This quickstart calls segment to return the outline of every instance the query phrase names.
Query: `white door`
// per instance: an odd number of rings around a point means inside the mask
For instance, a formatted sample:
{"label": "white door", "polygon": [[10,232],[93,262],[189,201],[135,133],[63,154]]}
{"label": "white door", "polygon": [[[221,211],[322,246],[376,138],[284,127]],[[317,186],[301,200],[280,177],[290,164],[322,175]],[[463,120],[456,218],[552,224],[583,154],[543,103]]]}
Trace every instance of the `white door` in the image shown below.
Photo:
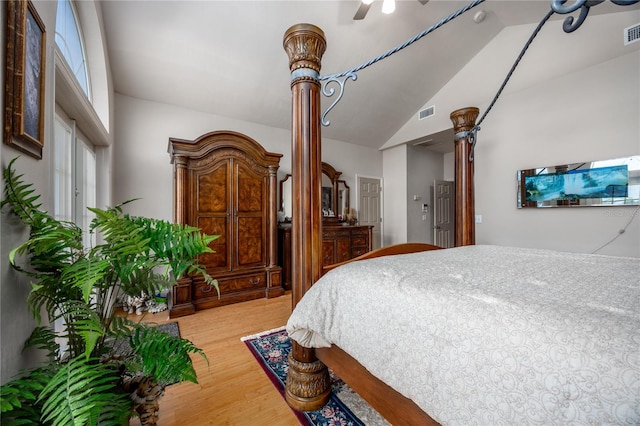
{"label": "white door", "polygon": [[[91,246],[93,233],[90,232],[90,223],[94,215],[87,207],[96,207],[96,161],[94,152],[86,137],[77,128],[74,121],[69,118],[61,109],[57,109],[54,121],[54,138],[52,146],[53,156],[53,171],[52,184],[54,197],[53,202],[53,215],[58,220],[74,222],[83,230],[83,244],[87,249]],[[64,320],[60,318],[54,321],[54,328],[56,332],[64,331]],[[63,352],[68,345],[66,338],[57,337],[56,341]]]}
{"label": "white door", "polygon": [[454,201],[455,203],[454,193],[455,189],[454,182],[435,180],[434,185],[434,244],[444,248],[449,248],[454,246],[455,242],[454,233],[455,218]]}
{"label": "white door", "polygon": [[372,231],[372,249],[381,248],[381,179],[377,178],[371,178],[358,176],[357,179],[359,203],[358,206],[359,210],[358,217],[360,225],[369,225],[373,226]]}

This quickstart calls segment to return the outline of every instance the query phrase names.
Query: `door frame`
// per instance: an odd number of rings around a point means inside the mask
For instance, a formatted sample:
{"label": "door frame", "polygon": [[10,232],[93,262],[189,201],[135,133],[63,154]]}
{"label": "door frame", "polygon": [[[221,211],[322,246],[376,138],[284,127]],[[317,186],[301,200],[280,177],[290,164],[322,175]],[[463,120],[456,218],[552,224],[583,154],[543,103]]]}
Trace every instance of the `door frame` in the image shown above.
{"label": "door frame", "polygon": [[359,174],[355,173],[355,198],[356,210],[359,215],[360,209],[360,200],[359,196],[360,190],[360,184],[361,178],[374,179],[379,181],[380,193],[380,220],[379,224],[380,234],[380,248],[384,247],[384,219],[383,215],[384,197],[384,193],[383,188],[384,180],[382,177],[369,175]]}
{"label": "door frame", "polygon": [[455,247],[455,188],[455,182],[451,180],[439,179],[434,179],[433,186],[433,210],[432,208],[433,214],[432,222],[433,230],[433,244],[438,246],[438,221],[437,221],[440,210],[441,212],[437,188],[438,183],[446,183],[451,189],[450,199],[451,203],[449,211],[449,216],[451,227],[451,231],[449,240],[449,244],[446,248]]}

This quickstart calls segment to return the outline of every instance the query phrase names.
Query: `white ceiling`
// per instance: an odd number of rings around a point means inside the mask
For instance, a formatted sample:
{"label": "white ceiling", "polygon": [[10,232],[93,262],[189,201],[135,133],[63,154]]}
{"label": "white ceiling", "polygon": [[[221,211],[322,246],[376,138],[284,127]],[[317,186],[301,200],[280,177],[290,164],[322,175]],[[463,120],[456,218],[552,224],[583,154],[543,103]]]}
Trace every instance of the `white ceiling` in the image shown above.
{"label": "white ceiling", "polygon": [[[375,1],[364,20],[355,22],[352,18],[359,6],[356,0],[328,1],[183,1],[129,1],[103,0],[102,4],[110,64],[116,92],[127,96],[194,109],[200,111],[290,130],[290,78],[287,56],[282,46],[283,35],[290,26],[303,22],[315,24],[325,32],[328,46],[322,62],[322,76],[345,71],[361,64],[404,42],[465,5],[466,1],[432,0],[423,6],[416,0],[398,0],[395,14],[385,15],[380,12],[381,1]],[[359,72],[357,81],[348,81],[344,98],[329,115],[331,126],[323,128],[323,137],[379,148],[408,120],[470,59],[505,26],[538,22],[550,8],[549,0],[487,1],[398,53]],[[486,12],[486,18],[478,25],[473,20],[473,15],[481,9]],[[606,12],[608,5],[592,8],[592,14]],[[325,108],[334,98],[322,98]]]}

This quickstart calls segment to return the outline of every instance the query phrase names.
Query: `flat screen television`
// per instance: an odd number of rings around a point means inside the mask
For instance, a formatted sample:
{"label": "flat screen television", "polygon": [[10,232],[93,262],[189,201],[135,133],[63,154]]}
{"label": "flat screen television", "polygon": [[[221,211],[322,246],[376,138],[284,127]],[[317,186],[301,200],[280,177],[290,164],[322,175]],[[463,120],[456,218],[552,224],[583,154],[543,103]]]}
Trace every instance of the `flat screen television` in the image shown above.
{"label": "flat screen television", "polygon": [[518,171],[518,207],[545,207],[613,205],[640,205],[639,195],[640,181],[640,156],[633,156],[619,159],[569,164]]}

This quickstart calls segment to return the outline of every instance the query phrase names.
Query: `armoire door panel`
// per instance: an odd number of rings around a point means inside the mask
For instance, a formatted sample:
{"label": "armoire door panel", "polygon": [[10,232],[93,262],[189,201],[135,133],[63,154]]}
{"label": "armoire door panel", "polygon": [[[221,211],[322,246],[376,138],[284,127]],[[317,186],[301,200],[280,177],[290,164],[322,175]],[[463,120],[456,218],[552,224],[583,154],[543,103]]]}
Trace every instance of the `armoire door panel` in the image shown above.
{"label": "armoire door panel", "polygon": [[225,161],[217,164],[210,170],[196,172],[196,179],[197,183],[196,194],[196,204],[198,214],[216,212],[227,212],[230,196],[229,162]]}
{"label": "armoire door panel", "polygon": [[230,229],[226,214],[219,216],[213,216],[205,217],[201,216],[196,219],[196,226],[200,228],[205,234],[212,235],[218,235],[219,237],[211,243],[210,247],[214,250],[214,253],[207,253],[200,256],[200,261],[202,265],[207,267],[207,269],[216,268],[230,269],[230,251],[229,242],[231,237],[230,233]]}
{"label": "armoire door panel", "polygon": [[241,267],[252,266],[264,266],[266,261],[265,256],[264,242],[265,226],[265,221],[263,217],[245,217],[237,217],[237,237],[238,241],[237,250],[237,265]]}
{"label": "armoire door panel", "polygon": [[235,165],[236,169],[237,203],[236,205],[237,213],[256,212],[263,212],[265,208],[265,203],[266,193],[265,189],[266,185],[264,172],[260,174],[255,172],[245,164],[236,161]]}

